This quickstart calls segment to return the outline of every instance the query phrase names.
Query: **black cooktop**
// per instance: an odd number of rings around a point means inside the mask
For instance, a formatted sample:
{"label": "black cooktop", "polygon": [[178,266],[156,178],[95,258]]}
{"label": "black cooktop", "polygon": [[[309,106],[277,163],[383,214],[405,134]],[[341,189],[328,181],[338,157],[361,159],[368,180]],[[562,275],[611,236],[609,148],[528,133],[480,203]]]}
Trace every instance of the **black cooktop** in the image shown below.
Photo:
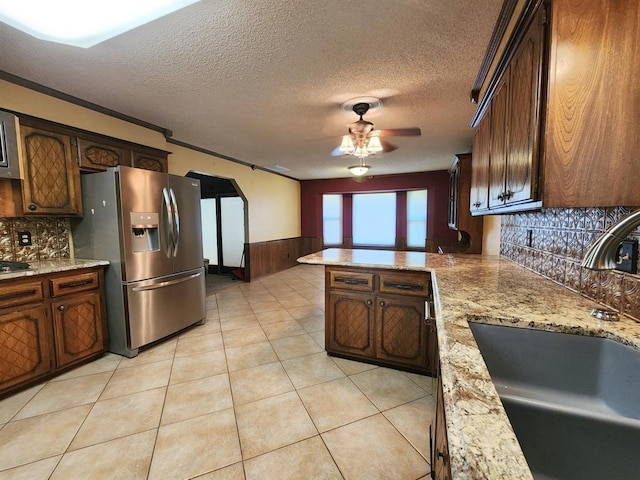
{"label": "black cooktop", "polygon": [[22,262],[6,261],[0,261],[0,272],[10,272],[28,269],[31,266],[27,263]]}

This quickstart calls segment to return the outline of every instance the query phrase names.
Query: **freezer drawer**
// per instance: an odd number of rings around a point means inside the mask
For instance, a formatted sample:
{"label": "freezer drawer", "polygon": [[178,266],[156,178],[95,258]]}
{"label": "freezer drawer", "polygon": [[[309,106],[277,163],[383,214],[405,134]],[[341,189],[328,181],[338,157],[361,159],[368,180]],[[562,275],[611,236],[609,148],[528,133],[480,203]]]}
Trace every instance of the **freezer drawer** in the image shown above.
{"label": "freezer drawer", "polygon": [[125,286],[126,299],[128,306],[128,348],[133,350],[174,333],[205,318],[205,285],[204,268],[199,268],[191,271],[146,281],[132,283]]}

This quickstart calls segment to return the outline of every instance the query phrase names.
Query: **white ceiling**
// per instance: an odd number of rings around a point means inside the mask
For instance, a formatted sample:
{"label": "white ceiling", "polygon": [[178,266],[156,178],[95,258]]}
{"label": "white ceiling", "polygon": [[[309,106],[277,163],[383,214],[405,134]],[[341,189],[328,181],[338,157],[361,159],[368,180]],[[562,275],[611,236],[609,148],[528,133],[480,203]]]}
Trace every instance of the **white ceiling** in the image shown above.
{"label": "white ceiling", "polygon": [[0,70],[172,131],[172,138],[261,167],[280,165],[290,169],[283,174],[298,179],[350,177],[346,167],[357,162],[354,157],[334,157],[330,155],[351,122],[358,119],[354,113],[340,110],[341,103],[359,96],[381,97],[383,107],[364,116],[378,128],[420,127],[423,136],[388,138],[399,149],[369,158],[370,175],[418,172],[449,168],[453,154],[470,151],[473,138],[469,123],[475,108],[468,99],[503,0],[371,0],[359,2],[332,0],[309,2],[278,0],[205,0],[86,50],[38,40],[0,22]]}

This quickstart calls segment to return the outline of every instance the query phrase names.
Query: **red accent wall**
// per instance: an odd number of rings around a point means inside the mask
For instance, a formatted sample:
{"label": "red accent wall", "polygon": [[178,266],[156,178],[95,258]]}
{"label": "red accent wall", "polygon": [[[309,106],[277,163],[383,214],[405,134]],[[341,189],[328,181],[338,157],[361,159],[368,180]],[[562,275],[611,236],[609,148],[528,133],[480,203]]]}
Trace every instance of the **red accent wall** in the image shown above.
{"label": "red accent wall", "polygon": [[[409,190],[428,189],[427,234],[428,240],[439,241],[455,241],[458,233],[448,228],[448,214],[449,172],[439,171],[397,175],[319,180],[301,180],[301,232],[303,237],[322,237],[322,195],[328,193],[361,193],[384,192],[404,192]],[[345,236],[350,236],[351,222],[350,216],[351,208],[350,204],[342,207],[348,211],[349,218],[345,218]],[[406,236],[406,227],[405,222],[398,220],[403,225],[397,231],[398,236]]]}

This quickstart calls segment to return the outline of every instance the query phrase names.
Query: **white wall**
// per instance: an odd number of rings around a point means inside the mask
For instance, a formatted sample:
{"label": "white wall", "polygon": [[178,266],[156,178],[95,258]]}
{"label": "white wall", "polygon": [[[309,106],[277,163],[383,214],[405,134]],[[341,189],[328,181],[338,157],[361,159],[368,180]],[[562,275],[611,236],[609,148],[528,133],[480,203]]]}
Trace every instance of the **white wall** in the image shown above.
{"label": "white wall", "polygon": [[487,215],[483,217],[483,250],[482,255],[500,255],[500,238],[501,216],[497,215]]}

